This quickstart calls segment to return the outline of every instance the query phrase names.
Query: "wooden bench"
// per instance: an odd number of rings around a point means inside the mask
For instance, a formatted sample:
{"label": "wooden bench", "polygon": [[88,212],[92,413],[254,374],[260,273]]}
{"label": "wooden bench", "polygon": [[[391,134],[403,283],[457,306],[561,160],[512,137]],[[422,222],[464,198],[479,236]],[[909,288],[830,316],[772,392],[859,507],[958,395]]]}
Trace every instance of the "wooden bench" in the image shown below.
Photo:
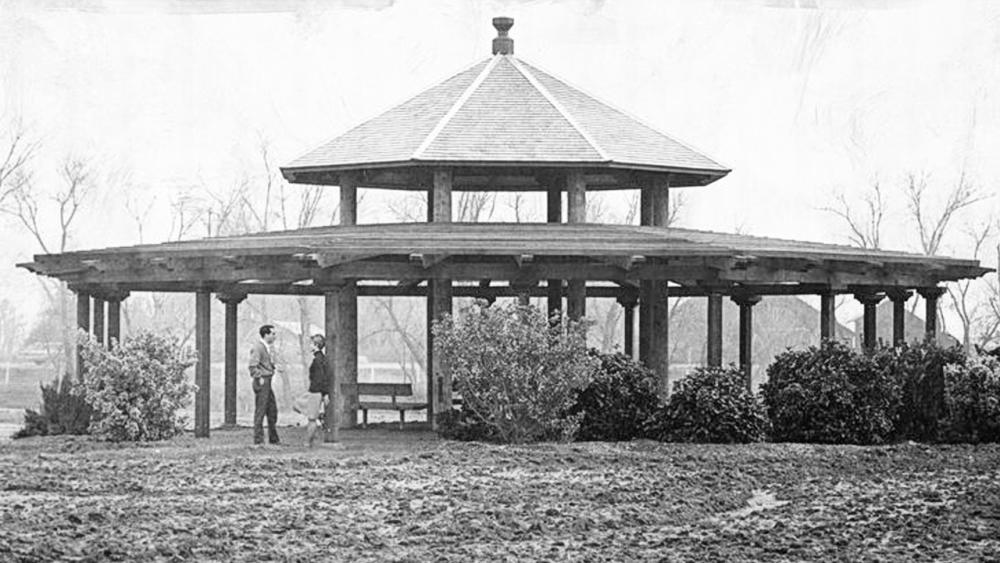
{"label": "wooden bench", "polygon": [[358,396],[385,397],[391,400],[359,401],[359,407],[363,412],[362,427],[366,429],[368,420],[368,410],[395,410],[399,412],[399,425],[402,430],[405,420],[405,411],[410,410],[423,410],[427,408],[427,403],[399,402],[398,397],[413,397],[413,389],[411,383],[366,383],[348,384],[341,384],[342,392],[347,393],[356,387]]}

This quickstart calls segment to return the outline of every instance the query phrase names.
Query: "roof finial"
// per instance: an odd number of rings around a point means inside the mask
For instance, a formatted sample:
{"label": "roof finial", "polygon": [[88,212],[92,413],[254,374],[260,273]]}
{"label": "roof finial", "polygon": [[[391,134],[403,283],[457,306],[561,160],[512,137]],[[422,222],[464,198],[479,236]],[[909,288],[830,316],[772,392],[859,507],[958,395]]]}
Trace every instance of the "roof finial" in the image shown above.
{"label": "roof finial", "polygon": [[514,22],[513,18],[507,17],[496,17],[492,19],[493,26],[498,32],[498,36],[493,39],[492,48],[493,54],[512,55],[514,52],[514,43],[512,38],[508,37],[508,31],[513,26]]}

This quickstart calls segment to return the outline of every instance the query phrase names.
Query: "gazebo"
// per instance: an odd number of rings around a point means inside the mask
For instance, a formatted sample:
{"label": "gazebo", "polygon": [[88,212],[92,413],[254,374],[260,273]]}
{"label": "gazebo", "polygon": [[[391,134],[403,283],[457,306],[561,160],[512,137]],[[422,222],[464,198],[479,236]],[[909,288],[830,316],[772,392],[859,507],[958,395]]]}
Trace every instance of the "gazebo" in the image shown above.
{"label": "gazebo", "polygon": [[[120,303],[133,291],[195,293],[197,351],[195,436],[208,437],[210,402],[210,312],[213,294],[225,305],[225,423],[235,424],[237,372],[237,306],[249,294],[324,295],[328,350],[335,367],[334,397],[344,402],[343,427],[357,424],[357,378],[357,305],[359,297],[383,295],[426,296],[428,323],[451,311],[454,296],[546,298],[549,311],[563,310],[572,319],[584,318],[586,297],[615,299],[624,309],[624,349],[659,374],[666,390],[668,367],[668,296],[703,297],[707,304],[707,364],[718,366],[722,360],[722,303],[728,297],[740,306],[739,357],[749,385],[753,305],[770,295],[820,295],[820,335],[834,336],[834,297],[850,293],[864,305],[864,344],[875,346],[875,307],[886,296],[894,303],[894,340],[903,341],[904,303],[916,292],[926,299],[926,334],[936,334],[936,310],[942,282],[981,276],[988,271],[976,261],[667,227],[669,190],[708,185],[730,172],[724,165],[514,56],[510,18],[494,18],[493,55],[282,167],[283,176],[291,183],[340,186],[340,225],[36,256],[22,268],[66,281],[77,297],[78,326],[106,343],[120,335]],[[452,193],[463,190],[546,192],[547,223],[452,223]],[[357,189],[366,187],[421,191],[427,194],[427,223],[357,225]],[[586,195],[593,190],[640,190],[639,226],[587,223]],[[448,367],[433,356],[432,335],[428,329],[427,421],[452,404]]]}

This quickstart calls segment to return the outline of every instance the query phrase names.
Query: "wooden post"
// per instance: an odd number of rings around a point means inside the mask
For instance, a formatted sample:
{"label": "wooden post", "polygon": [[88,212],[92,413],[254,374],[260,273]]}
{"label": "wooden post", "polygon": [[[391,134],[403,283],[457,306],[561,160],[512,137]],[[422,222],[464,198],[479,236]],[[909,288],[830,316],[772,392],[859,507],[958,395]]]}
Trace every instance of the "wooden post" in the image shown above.
{"label": "wooden post", "polygon": [[732,301],[739,306],[739,362],[744,374],[747,389],[752,393],[752,350],[753,330],[752,307],[761,301],[761,297],[757,295],[745,294],[731,296]]}
{"label": "wooden post", "polygon": [[121,305],[123,300],[128,296],[128,292],[120,292],[109,295],[107,302],[107,340],[109,348],[121,343]]}
{"label": "wooden post", "polygon": [[[567,222],[573,224],[581,224],[586,222],[586,184],[583,172],[578,170],[571,170],[566,177],[567,199]],[[586,280],[580,279],[570,279],[567,285],[567,301],[566,305],[567,315],[571,320],[580,320],[586,316]]]}
{"label": "wooden post", "polygon": [[723,322],[722,293],[710,292],[707,297],[707,364],[711,367],[721,367],[722,363],[722,334]]}
{"label": "wooden post", "polygon": [[[76,291],[77,315],[77,328],[85,333],[89,333],[90,329],[90,315],[91,299],[89,295],[80,291]],[[77,380],[82,382],[84,371],[84,363],[82,357],[82,344],[77,343],[76,372]],[[78,339],[78,335],[73,335],[74,340]]]}
{"label": "wooden post", "polygon": [[634,360],[637,360],[635,346],[635,332],[634,328],[635,320],[635,310],[639,301],[638,294],[633,291],[627,291],[617,298],[617,303],[623,307],[624,319],[623,352]]}
{"label": "wooden post", "polygon": [[353,173],[343,173],[339,175],[340,193],[340,225],[357,225],[357,175]]}
{"label": "wooden post", "polygon": [[198,290],[196,294],[195,331],[195,339],[197,355],[196,372],[195,376],[197,388],[195,400],[195,438],[209,438],[210,414],[211,355],[210,350],[211,336],[210,332],[211,320],[210,310],[211,294],[208,290]]}
{"label": "wooden post", "polygon": [[246,294],[240,293],[223,293],[218,295],[218,299],[225,305],[224,340],[224,427],[236,427],[237,404],[238,360],[237,350],[238,344],[238,305],[246,298]]}
{"label": "wooden post", "polygon": [[[436,414],[444,408],[451,409],[451,384],[450,372],[440,357],[433,352],[434,342],[431,326],[433,321],[439,319],[445,314],[452,314],[452,284],[450,279],[428,279],[427,344],[427,400],[428,404],[427,417],[432,428],[436,428]],[[433,178],[428,200],[429,218],[430,222],[450,223],[452,219],[452,192],[453,176],[451,168],[439,168],[434,171]]]}
{"label": "wooden post", "polygon": [[106,342],[105,333],[105,304],[106,302],[104,297],[93,297],[92,323],[94,336],[98,343],[104,344]]}
{"label": "wooden post", "polygon": [[337,333],[335,359],[335,369],[338,373],[338,380],[347,385],[349,389],[343,393],[343,416],[340,420],[343,427],[352,428],[357,425],[357,417],[359,406],[359,400],[357,384],[358,380],[358,352],[357,329],[358,325],[357,286],[355,281],[349,280],[339,292],[339,322],[336,329]]}
{"label": "wooden post", "polygon": [[902,288],[895,288],[887,292],[887,295],[893,303],[893,345],[899,345],[905,343],[905,305],[907,300],[912,296],[912,292]]}
{"label": "wooden post", "polygon": [[652,319],[648,341],[648,356],[647,367],[657,375],[659,382],[659,389],[662,397],[667,397],[670,392],[669,369],[669,287],[666,281],[657,280],[652,282],[650,295],[650,312]]}
{"label": "wooden post", "polygon": [[[562,189],[557,186],[555,187],[549,187],[547,194],[547,223],[562,223]],[[562,281],[558,279],[550,279],[546,281],[547,293],[547,312],[550,317],[558,312],[562,311]]]}
{"label": "wooden post", "polygon": [[864,306],[863,321],[863,347],[866,351],[870,351],[874,350],[877,344],[877,305],[885,296],[879,293],[856,293],[855,298]]}
{"label": "wooden post", "polygon": [[925,340],[935,341],[937,337],[937,307],[939,297],[944,294],[945,289],[941,287],[924,287],[917,290],[918,294],[925,299]]}
{"label": "wooden post", "polygon": [[[324,328],[326,340],[327,360],[332,366],[337,366],[336,352],[338,348],[338,340],[337,329],[340,325],[340,288],[329,287],[324,290]],[[327,404],[325,413],[327,430],[324,441],[334,443],[339,441],[339,431],[341,418],[342,398],[342,391],[340,387],[340,374],[337,373],[337,369],[330,369],[329,374],[329,400]]]}
{"label": "wooden post", "polygon": [[836,339],[836,333],[835,300],[836,294],[832,291],[828,291],[820,294],[821,303],[820,306],[820,333],[821,339]]}

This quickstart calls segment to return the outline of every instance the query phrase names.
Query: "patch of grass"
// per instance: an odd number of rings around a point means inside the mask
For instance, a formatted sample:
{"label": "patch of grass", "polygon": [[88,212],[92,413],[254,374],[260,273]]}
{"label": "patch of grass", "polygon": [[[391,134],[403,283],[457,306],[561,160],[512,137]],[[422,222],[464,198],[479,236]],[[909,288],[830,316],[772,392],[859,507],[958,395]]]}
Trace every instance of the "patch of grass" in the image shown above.
{"label": "patch of grass", "polygon": [[[443,441],[428,432],[344,431],[342,444],[309,450],[290,445],[254,450],[249,429],[215,432],[208,442],[187,436],[141,447],[111,446],[79,437],[34,438],[0,446],[0,552],[28,560],[85,558],[287,560],[417,561],[522,560],[983,560],[1000,555],[1000,447],[902,445],[873,447],[784,444],[716,445],[662,444],[650,441],[505,446]],[[286,445],[301,441],[300,429],[283,429]]]}

